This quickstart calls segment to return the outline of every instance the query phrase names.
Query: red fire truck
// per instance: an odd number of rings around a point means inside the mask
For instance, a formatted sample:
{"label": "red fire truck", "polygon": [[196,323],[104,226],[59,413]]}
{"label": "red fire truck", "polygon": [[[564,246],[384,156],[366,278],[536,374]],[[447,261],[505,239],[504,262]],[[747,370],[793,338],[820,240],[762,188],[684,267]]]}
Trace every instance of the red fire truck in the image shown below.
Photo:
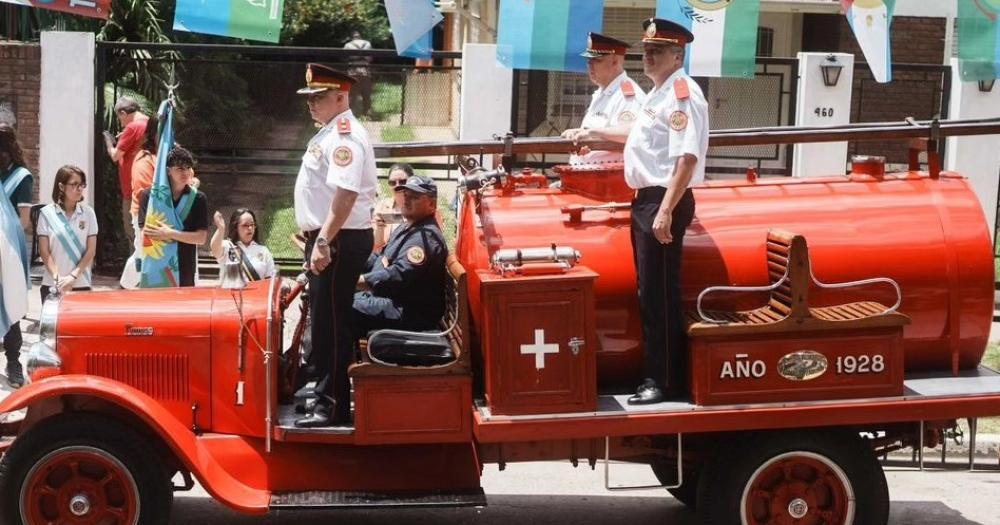
{"label": "red fire truck", "polygon": [[[981,207],[966,178],[941,170],[936,141],[947,135],[1000,133],[1000,121],[946,122],[715,132],[714,146],[849,140],[910,140],[910,168],[887,174],[882,158],[856,158],[850,174],[811,179],[757,178],[711,181],[695,190],[699,209],[685,241],[683,290],[687,305],[691,388],[689,398],[633,407],[624,401],[638,378],[642,344],[629,237],[629,192],[617,165],[560,167],[560,189],[536,172],[512,170],[516,154],[570,150],[574,146],[556,138],[379,147],[385,156],[501,153],[508,168],[486,171],[466,158],[456,246],[448,265],[448,311],[437,333],[391,335],[444,351],[389,361],[383,333],[362,340],[350,371],[353,387],[353,426],[298,430],[290,401],[303,323],[282,322],[300,286],[284,289],[279,279],[237,286],[73,294],[43,304],[39,341],[30,355],[31,383],[0,402],[0,512],[5,523],[167,523],[173,492],[192,488],[195,479],[217,500],[238,511],[260,515],[273,509],[485,505],[479,477],[485,464],[546,460],[648,464],[666,489],[713,524],[885,524],[888,516],[888,490],[877,456],[896,449],[934,447],[958,419],[1000,415],[1000,373],[980,366],[992,320],[994,271],[991,238]],[[295,331],[291,347],[282,352],[284,330]]]}

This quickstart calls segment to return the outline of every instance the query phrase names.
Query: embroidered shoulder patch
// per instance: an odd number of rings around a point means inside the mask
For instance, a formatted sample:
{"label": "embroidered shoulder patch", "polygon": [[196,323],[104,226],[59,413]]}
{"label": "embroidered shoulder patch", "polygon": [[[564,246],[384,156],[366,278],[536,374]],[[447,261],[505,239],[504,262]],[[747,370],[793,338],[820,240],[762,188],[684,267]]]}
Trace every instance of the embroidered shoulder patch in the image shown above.
{"label": "embroidered shoulder patch", "polygon": [[685,129],[687,125],[688,121],[688,116],[682,111],[673,111],[669,117],[668,121],[671,128],[676,131],[681,131]]}
{"label": "embroidered shoulder patch", "polygon": [[621,90],[623,94],[626,98],[630,98],[634,97],[635,93],[633,84],[629,81],[623,81],[621,84]]}
{"label": "embroidered shoulder patch", "polygon": [[630,111],[624,111],[619,114],[618,121],[621,123],[627,123],[631,122],[635,120],[635,115]]}
{"label": "embroidered shoulder patch", "polygon": [[420,265],[424,263],[426,259],[426,255],[422,247],[415,246],[408,249],[406,253],[407,260],[412,263],[416,265]]}
{"label": "embroidered shoulder patch", "polygon": [[351,124],[349,118],[343,117],[339,119],[337,125],[337,129],[340,134],[347,134],[351,132]]}
{"label": "embroidered shoulder patch", "polygon": [[674,91],[675,95],[678,100],[683,100],[689,98],[690,94],[689,87],[685,79],[683,77],[675,80],[674,85]]}
{"label": "embroidered shoulder patch", "polygon": [[341,146],[336,148],[333,154],[333,159],[336,165],[341,166],[345,166],[350,165],[353,160],[353,154],[350,148],[346,146]]}

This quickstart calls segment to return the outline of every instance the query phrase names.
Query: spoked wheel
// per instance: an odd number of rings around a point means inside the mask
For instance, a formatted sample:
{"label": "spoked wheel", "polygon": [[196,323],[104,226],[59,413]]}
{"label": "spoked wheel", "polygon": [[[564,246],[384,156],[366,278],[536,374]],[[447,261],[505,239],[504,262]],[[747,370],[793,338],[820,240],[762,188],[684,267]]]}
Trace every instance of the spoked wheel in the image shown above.
{"label": "spoked wheel", "polygon": [[169,475],[161,457],[146,438],[119,422],[96,414],[69,414],[57,416],[38,424],[19,436],[0,462],[0,522],[9,524],[108,525],[164,525],[168,522],[173,496]]}
{"label": "spoked wheel", "polygon": [[134,524],[138,521],[140,502],[137,484],[128,469],[116,458],[103,450],[91,447],[67,447],[51,452],[32,467],[25,478],[19,499],[22,519],[25,523],[59,523]]}
{"label": "spoked wheel", "polygon": [[702,522],[708,525],[886,525],[888,518],[888,492],[884,474],[872,450],[858,435],[849,432],[791,431],[787,433],[770,433],[757,435],[747,441],[745,445],[713,459],[700,480],[698,499]]}
{"label": "spoked wheel", "polygon": [[740,506],[743,523],[750,525],[809,525],[854,523],[855,499],[853,489],[843,470],[828,458],[815,453],[799,451],[786,453],[776,456],[759,467],[751,476],[743,492]]}

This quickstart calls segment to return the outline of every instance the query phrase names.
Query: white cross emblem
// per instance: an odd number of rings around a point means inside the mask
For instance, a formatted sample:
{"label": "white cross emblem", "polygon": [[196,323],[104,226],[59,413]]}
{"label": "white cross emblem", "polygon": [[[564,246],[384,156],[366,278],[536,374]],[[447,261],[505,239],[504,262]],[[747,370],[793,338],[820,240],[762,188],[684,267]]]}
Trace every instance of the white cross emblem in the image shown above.
{"label": "white cross emblem", "polygon": [[524,344],[520,345],[520,353],[525,355],[530,354],[535,354],[535,363],[536,369],[543,369],[545,366],[545,354],[557,354],[559,351],[559,344],[548,344],[544,343],[544,329],[536,329],[534,332],[536,341],[532,344]]}

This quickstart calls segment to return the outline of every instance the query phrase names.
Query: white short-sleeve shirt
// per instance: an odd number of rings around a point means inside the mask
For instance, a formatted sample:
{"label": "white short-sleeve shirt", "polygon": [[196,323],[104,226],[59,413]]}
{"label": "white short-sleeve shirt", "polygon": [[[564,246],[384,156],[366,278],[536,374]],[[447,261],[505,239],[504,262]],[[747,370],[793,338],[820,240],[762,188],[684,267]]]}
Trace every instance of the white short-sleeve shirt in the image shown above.
{"label": "white short-sleeve shirt", "polygon": [[372,213],[376,196],[377,176],[374,154],[367,131],[353,115],[350,110],[346,110],[320,129],[310,141],[296,180],[294,205],[297,224],[304,231],[316,230],[322,226],[328,214],[332,200],[338,189],[344,189],[358,194],[350,214],[342,227],[346,229],[371,229]]}
{"label": "white short-sleeve shirt", "polygon": [[[581,128],[594,129],[613,127],[635,121],[641,109],[646,97],[645,92],[624,71],[604,88],[599,88],[593,93],[591,102],[581,124]],[[573,155],[570,159],[571,164],[602,162],[614,162],[623,160],[622,153],[615,151],[593,151],[585,155]],[[628,87],[622,88],[626,83]]]}
{"label": "white short-sleeve shirt", "polygon": [[[39,213],[37,228],[38,237],[49,237],[49,248],[56,263],[60,277],[68,275],[76,266],[59,239],[53,235],[52,227],[48,223],[45,213]],[[85,251],[89,237],[98,235],[98,224],[94,210],[86,204],[78,203],[74,212],[68,219],[72,231],[77,237]],[[77,288],[91,286],[91,273],[89,268],[85,271],[81,271],[73,286]],[[49,272],[45,271],[42,278],[42,284],[46,286],[54,286],[54,281]],[[55,208],[56,213],[65,216],[65,211],[56,204],[46,205]]]}
{"label": "white short-sleeve shirt", "polygon": [[[629,135],[624,148],[624,168],[626,181],[631,188],[638,189],[655,186],[668,187],[679,157],[686,154],[694,155],[698,159],[688,187],[704,182],[706,160],[709,138],[708,106],[700,87],[681,69],[673,74],[658,88],[647,94],[646,100]],[[679,99],[676,90],[686,87],[687,94]]]}
{"label": "white short-sleeve shirt", "polygon": [[[262,279],[268,278],[275,274],[276,268],[272,254],[267,247],[253,241],[248,245],[244,244],[239,240],[239,246],[259,277]],[[233,245],[229,239],[224,239],[222,244],[223,248],[221,256],[217,260],[220,265],[225,264],[230,249]]]}

